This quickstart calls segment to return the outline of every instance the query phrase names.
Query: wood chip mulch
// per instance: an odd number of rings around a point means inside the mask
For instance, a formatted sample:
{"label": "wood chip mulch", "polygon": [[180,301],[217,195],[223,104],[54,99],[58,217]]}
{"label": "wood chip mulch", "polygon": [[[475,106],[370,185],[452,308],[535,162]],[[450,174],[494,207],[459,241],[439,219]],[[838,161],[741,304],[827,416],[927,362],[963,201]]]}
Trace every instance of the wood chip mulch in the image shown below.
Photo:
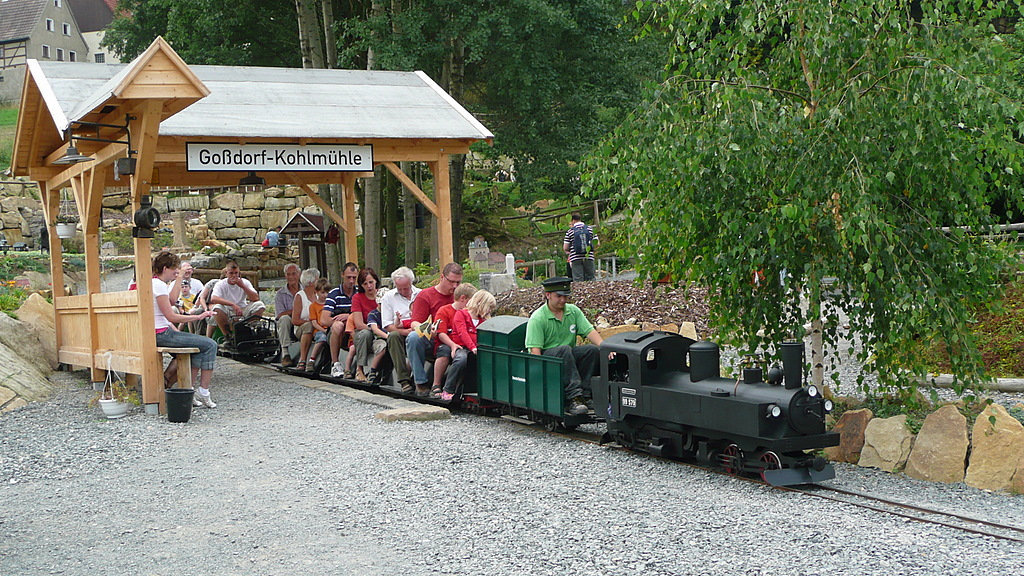
{"label": "wood chip mulch", "polygon": [[[598,322],[598,317],[602,317],[612,326],[625,324],[649,322],[661,325],[672,323],[693,322],[699,335],[707,332],[707,320],[709,311],[706,288],[682,287],[674,288],[645,282],[641,285],[626,281],[573,282],[571,301],[581,308],[592,322]],[[497,314],[507,314],[528,316],[544,302],[542,287],[525,289],[519,289],[497,296]]]}

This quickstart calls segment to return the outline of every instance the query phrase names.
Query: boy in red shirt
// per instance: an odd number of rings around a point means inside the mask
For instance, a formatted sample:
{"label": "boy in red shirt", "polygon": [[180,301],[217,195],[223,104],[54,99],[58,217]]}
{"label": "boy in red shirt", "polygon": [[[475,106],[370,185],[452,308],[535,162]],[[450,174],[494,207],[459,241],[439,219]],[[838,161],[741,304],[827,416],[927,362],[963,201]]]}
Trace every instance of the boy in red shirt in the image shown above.
{"label": "boy in red shirt", "polygon": [[471,283],[461,283],[453,292],[453,302],[440,308],[437,312],[435,320],[438,322],[435,331],[434,345],[435,359],[431,397],[438,398],[442,392],[444,374],[449,365],[453,351],[457,346],[450,337],[452,321],[456,311],[464,309],[470,299],[477,290]]}
{"label": "boy in red shirt", "polygon": [[456,311],[452,321],[452,328],[450,336],[453,343],[452,362],[448,369],[443,390],[438,399],[446,402],[450,401],[461,393],[463,374],[470,359],[476,357],[477,351],[477,328],[484,321],[489,318],[496,305],[495,297],[486,290],[479,290],[467,302],[465,309]]}

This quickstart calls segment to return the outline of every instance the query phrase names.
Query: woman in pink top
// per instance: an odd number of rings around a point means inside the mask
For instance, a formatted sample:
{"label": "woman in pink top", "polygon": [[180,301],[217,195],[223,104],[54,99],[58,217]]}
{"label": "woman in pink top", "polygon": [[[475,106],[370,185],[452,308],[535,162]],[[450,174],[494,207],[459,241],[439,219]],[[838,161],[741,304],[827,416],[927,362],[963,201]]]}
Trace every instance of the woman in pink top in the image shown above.
{"label": "woman in pink top", "polygon": [[452,352],[452,360],[446,372],[445,382],[443,390],[439,397],[444,402],[450,401],[460,392],[464,372],[471,357],[475,358],[477,351],[477,329],[480,323],[489,318],[496,305],[495,297],[487,290],[478,290],[470,299],[465,309],[457,310],[453,317],[450,338],[456,345]]}
{"label": "woman in pink top", "polygon": [[[201,335],[178,331],[172,324],[211,317],[215,314],[210,310],[197,315],[183,315],[174,310],[169,299],[170,288],[167,283],[173,281],[177,284],[180,280],[179,268],[180,260],[177,255],[169,252],[162,252],[154,258],[152,283],[154,299],[154,315],[156,334],[156,343],[158,347],[197,347],[201,352],[191,355],[192,377],[193,382],[200,376],[200,387],[196,389],[195,404],[212,408],[216,408],[209,391],[216,359],[217,343],[211,339]],[[173,368],[169,366],[169,371],[175,372],[176,364]]]}

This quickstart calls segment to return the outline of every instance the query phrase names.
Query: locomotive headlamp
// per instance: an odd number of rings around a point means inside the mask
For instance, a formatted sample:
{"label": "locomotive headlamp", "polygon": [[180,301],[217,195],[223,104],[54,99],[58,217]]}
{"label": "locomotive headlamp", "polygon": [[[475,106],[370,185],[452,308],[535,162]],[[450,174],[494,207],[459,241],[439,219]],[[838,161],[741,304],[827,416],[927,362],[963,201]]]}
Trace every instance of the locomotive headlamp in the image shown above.
{"label": "locomotive headlamp", "polygon": [[809,396],[813,398],[813,397],[817,397],[819,393],[819,391],[816,386],[812,385],[808,385],[806,389]]}
{"label": "locomotive headlamp", "polygon": [[781,408],[778,405],[772,404],[767,407],[766,416],[770,418],[778,418],[781,416],[782,412]]}
{"label": "locomotive headlamp", "polygon": [[834,406],[832,401],[826,399],[824,402],[824,408],[826,412],[831,412]]}

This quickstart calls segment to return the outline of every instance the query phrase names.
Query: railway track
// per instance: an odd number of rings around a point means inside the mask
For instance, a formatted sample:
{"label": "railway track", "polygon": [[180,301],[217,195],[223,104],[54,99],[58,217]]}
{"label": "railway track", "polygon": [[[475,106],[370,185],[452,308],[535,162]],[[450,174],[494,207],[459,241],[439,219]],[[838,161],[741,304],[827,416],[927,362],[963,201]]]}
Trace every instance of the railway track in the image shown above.
{"label": "railway track", "polygon": [[[786,491],[922,523],[950,528],[971,534],[1009,541],[1024,543],[1024,528],[988,521],[983,519],[888,499],[868,494],[821,484],[805,487],[790,487],[772,486],[758,479],[728,473],[713,467],[646,454],[646,456],[707,472],[718,474],[769,487],[776,490]],[[617,444],[601,444],[600,435],[582,430],[563,430],[551,431],[540,425],[536,425],[537,429],[549,434],[577,441],[600,445],[610,449],[630,451]],[[389,387],[377,387],[338,378],[322,377],[318,379],[359,389],[369,390],[389,396],[408,399],[425,403],[446,405],[435,400],[411,397]],[[530,422],[519,418],[507,416],[502,418],[521,424],[534,425]],[[296,372],[278,369],[282,372],[298,376]]]}

